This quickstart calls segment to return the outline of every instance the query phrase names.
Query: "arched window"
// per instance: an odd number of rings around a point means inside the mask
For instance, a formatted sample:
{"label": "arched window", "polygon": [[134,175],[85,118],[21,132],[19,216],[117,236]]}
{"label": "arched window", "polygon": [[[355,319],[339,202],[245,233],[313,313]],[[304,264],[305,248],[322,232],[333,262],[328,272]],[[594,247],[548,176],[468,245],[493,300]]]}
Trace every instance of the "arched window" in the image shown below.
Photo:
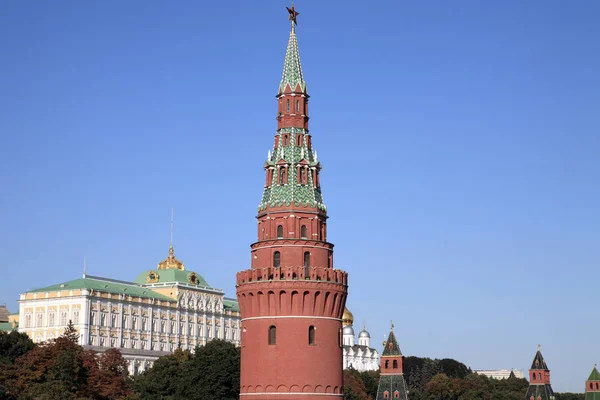
{"label": "arched window", "polygon": [[288,98],[286,101],[286,112],[290,112],[290,101]]}
{"label": "arched window", "polygon": [[385,363],[385,367],[386,369],[389,368],[389,360],[386,360]]}
{"label": "arched window", "polygon": [[589,383],[590,389],[593,389],[593,384],[591,382]]}
{"label": "arched window", "polygon": [[305,252],[304,255],[304,267],[306,268],[310,266],[310,252]]}
{"label": "arched window", "polygon": [[542,378],[541,373],[538,373],[538,380],[542,380]]}
{"label": "arched window", "polygon": [[395,391],[394,394],[394,398],[400,398],[400,395],[398,391]]}
{"label": "arched window", "polygon": [[384,394],[383,393],[385,399],[389,398],[389,392],[387,391],[385,391]]}
{"label": "arched window", "polygon": [[296,100],[296,112],[300,112],[300,100]]}
{"label": "arched window", "polygon": [[307,237],[307,229],[306,225],[302,225],[301,228],[301,237],[302,239],[306,239]]}
{"label": "arched window", "polygon": [[599,383],[596,383],[595,386],[596,386],[596,390],[599,390]]}
{"label": "arched window", "polygon": [[534,372],[532,375],[532,380],[536,380],[536,375]]}
{"label": "arched window", "polygon": [[301,134],[297,134],[296,137],[296,146],[300,147],[301,145],[302,147],[302,136]]}
{"label": "arched window", "polygon": [[398,368],[398,362],[397,360],[393,360],[393,368],[396,369]]}
{"label": "arched window", "polygon": [[273,265],[275,268],[279,268],[280,266],[280,252],[276,251],[273,255]]}
{"label": "arched window", "polygon": [[299,184],[306,184],[306,169],[303,167],[299,167]]}
{"label": "arched window", "polygon": [[314,326],[310,326],[308,332],[308,344],[311,345],[315,345],[315,328]]}
{"label": "arched window", "polygon": [[278,225],[277,228],[277,237],[278,239],[282,239],[283,237],[283,227],[282,225]]}
{"label": "arched window", "polygon": [[276,327],[272,325],[272,326],[269,327],[268,336],[268,344],[271,345],[275,345],[276,343]]}

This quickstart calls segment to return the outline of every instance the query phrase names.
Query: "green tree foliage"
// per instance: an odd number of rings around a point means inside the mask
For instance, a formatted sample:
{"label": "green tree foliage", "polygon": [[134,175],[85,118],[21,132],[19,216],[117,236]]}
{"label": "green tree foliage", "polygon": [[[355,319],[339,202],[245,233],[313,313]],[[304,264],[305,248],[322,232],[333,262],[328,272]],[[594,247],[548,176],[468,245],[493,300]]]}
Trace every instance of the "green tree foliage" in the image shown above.
{"label": "green tree foliage", "polygon": [[5,381],[5,391],[2,398],[10,399],[63,400],[79,399],[94,400],[103,400],[124,399],[131,393],[129,378],[127,374],[126,362],[118,350],[111,350],[99,357],[92,351],[85,351],[77,342],[79,335],[70,323],[63,335],[56,339],[40,344],[16,359]]}
{"label": "green tree foliage", "polygon": [[140,398],[151,400],[186,399],[191,400],[210,399],[235,400],[239,399],[240,350],[230,343],[222,340],[212,340],[205,346],[197,346],[193,354],[187,351],[177,350],[171,355],[159,358],[151,369],[141,374],[135,379],[134,388]]}
{"label": "green tree foliage", "polygon": [[352,368],[344,370],[343,376],[344,394],[344,400],[371,400],[374,396],[370,396],[368,392],[364,381],[363,374],[359,372]]}
{"label": "green tree foliage", "polygon": [[21,356],[34,348],[35,346],[33,342],[27,334],[14,330],[10,332],[0,331],[0,365],[13,364],[17,358]]}
{"label": "green tree foliage", "polygon": [[564,393],[555,393],[558,399],[563,400],[585,400],[585,393],[572,393],[566,392]]}

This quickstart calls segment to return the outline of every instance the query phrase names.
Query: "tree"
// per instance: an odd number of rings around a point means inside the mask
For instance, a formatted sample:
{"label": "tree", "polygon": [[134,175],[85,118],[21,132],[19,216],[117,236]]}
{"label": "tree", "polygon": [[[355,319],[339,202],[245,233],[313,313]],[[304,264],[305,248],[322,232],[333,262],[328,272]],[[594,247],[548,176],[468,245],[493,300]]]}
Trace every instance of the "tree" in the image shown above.
{"label": "tree", "polygon": [[[119,350],[111,348],[97,358],[97,368],[91,368],[91,373],[88,382],[89,391],[97,398],[104,399],[122,399],[132,394],[131,385],[131,380],[128,373],[127,362],[123,357]],[[92,351],[92,357],[95,358],[95,356]]]}
{"label": "tree", "polygon": [[16,359],[34,348],[36,346],[26,333],[20,333],[15,330],[10,332],[0,331],[0,364],[14,364]]}
{"label": "tree", "polygon": [[183,398],[191,400],[203,400],[211,398],[223,400],[238,400],[240,388],[240,349],[231,343],[223,340],[212,340],[204,346],[196,346],[194,355],[190,360],[187,371],[183,376],[182,383],[179,387],[177,398]]}
{"label": "tree", "polygon": [[179,389],[183,376],[189,367],[189,362],[191,355],[189,351],[178,348],[173,354],[161,357],[155,361],[153,367],[134,378],[133,386],[135,391],[141,398],[149,400],[157,400],[174,398]]}
{"label": "tree", "polygon": [[432,378],[425,386],[424,394],[426,399],[431,400],[452,400],[456,399],[456,388],[454,383],[446,374],[440,373]]}
{"label": "tree", "polygon": [[371,400],[372,398],[368,393],[361,375],[362,374],[352,368],[343,371],[344,400]]}

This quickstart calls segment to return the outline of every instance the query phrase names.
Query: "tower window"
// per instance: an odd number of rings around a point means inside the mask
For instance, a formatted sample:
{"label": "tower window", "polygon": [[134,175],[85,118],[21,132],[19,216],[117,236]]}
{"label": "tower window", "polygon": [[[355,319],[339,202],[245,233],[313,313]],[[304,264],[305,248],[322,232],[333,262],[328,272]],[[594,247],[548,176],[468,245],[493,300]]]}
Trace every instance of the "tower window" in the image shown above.
{"label": "tower window", "polygon": [[275,251],[273,255],[273,265],[275,268],[279,268],[280,266],[280,253],[279,251]]}
{"label": "tower window", "polygon": [[300,112],[300,100],[296,100],[296,112]]}
{"label": "tower window", "polygon": [[385,399],[389,398],[389,392],[387,391],[385,391],[384,394],[383,393]]}
{"label": "tower window", "polygon": [[269,327],[268,336],[268,344],[271,345],[275,345],[276,343],[276,327],[272,325],[272,326]]}
{"label": "tower window", "polygon": [[398,391],[395,391],[394,394],[394,398],[400,398],[400,395]]}
{"label": "tower window", "polygon": [[385,363],[385,368],[388,369],[389,367],[389,360],[386,360]]}
{"label": "tower window", "polygon": [[533,373],[532,378],[532,380],[536,380],[536,375],[537,374]]}
{"label": "tower window", "polygon": [[285,183],[285,169],[282,167],[280,167],[279,170],[279,184],[282,185]]}
{"label": "tower window", "polygon": [[299,183],[302,184],[306,184],[306,169],[303,167],[299,167]]}
{"label": "tower window", "polygon": [[541,373],[538,373],[538,380],[542,380],[542,378]]}
{"label": "tower window", "polygon": [[315,328],[314,326],[310,326],[308,332],[308,344],[311,345],[315,345]]}
{"label": "tower window", "polygon": [[302,239],[306,239],[307,237],[307,229],[306,225],[302,225],[301,228],[301,237]]}
{"label": "tower window", "polygon": [[302,136],[301,134],[297,134],[296,137],[296,146],[300,147],[301,145],[302,147]]}
{"label": "tower window", "polygon": [[597,383],[594,385],[596,386],[596,390],[600,389],[599,388],[599,384]]}
{"label": "tower window", "polygon": [[283,227],[282,225],[278,225],[277,230],[277,237],[278,239],[282,239],[283,237]]}
{"label": "tower window", "polygon": [[393,368],[396,369],[398,368],[398,362],[397,360],[393,360]]}
{"label": "tower window", "polygon": [[305,252],[304,255],[304,267],[306,268],[310,266],[310,252]]}
{"label": "tower window", "polygon": [[286,112],[290,112],[290,101],[288,98],[286,101]]}

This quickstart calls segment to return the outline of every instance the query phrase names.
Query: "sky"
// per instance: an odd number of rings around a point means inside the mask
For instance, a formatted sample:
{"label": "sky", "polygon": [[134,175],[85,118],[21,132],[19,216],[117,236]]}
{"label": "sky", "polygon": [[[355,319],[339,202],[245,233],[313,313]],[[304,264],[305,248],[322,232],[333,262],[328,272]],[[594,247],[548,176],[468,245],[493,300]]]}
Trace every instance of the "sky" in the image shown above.
{"label": "sky", "polygon": [[[529,369],[539,343],[551,371],[554,390],[581,392],[594,363],[600,363],[598,301],[600,250],[600,121],[600,3],[590,0],[475,1],[298,1],[298,39],[304,75],[311,98],[311,135],[323,167],[321,182],[329,216],[328,237],[335,245],[335,267],[350,272],[348,307],[354,314],[357,333],[364,323],[379,349],[392,321],[404,355],[456,359],[475,369]],[[89,274],[131,281],[167,256],[171,207],[175,210],[174,241],[176,257],[230,297],[235,297],[235,272],[250,268],[250,244],[256,240],[256,215],[264,181],[262,167],[276,131],[276,98],[289,32],[284,0],[208,2],[118,1],[87,2],[58,0],[50,2],[5,2],[0,13],[0,267],[0,302],[17,312],[20,292],[81,277],[85,257]]]}

